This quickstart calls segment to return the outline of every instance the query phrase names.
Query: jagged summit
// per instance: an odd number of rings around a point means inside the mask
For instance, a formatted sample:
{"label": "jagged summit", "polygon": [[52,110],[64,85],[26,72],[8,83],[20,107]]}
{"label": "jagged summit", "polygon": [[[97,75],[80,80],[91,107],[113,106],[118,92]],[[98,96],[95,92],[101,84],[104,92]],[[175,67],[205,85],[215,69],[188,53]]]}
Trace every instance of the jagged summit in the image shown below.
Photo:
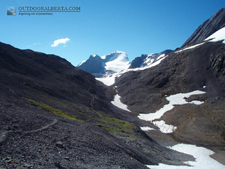
{"label": "jagged summit", "polygon": [[187,46],[188,44],[200,42],[202,41],[220,29],[224,27],[225,27],[225,8],[222,8],[222,9],[215,13],[210,19],[206,20],[203,24],[199,26],[196,30],[182,46],[183,47]]}

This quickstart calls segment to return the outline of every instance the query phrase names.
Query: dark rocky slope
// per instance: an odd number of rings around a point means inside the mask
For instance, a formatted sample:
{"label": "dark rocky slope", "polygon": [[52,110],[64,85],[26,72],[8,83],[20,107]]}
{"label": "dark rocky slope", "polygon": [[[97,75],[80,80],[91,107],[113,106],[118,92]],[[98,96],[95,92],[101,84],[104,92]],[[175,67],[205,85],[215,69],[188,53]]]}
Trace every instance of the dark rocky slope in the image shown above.
{"label": "dark rocky slope", "polygon": [[225,27],[225,8],[222,8],[222,9],[215,13],[210,19],[206,20],[203,24],[199,26],[196,30],[190,37],[182,46],[183,47],[193,43],[200,42],[202,41],[217,31],[222,28]]}
{"label": "dark rocky slope", "polygon": [[94,76],[87,73],[74,67],[64,59],[54,55],[48,55],[28,50],[20,50],[6,44],[0,43],[0,147],[0,168],[92,168],[148,168],[143,164],[155,164],[159,163],[178,164],[184,160],[194,159],[162,147],[138,128],[136,124],[140,123],[135,116],[130,115],[123,111],[113,106],[110,101],[113,97],[113,92],[101,83],[95,80]]}
{"label": "dark rocky slope", "polygon": [[[188,99],[192,100],[195,99],[204,101],[204,104],[198,106],[192,104],[177,106],[162,117],[167,123],[179,127],[172,135],[177,140],[194,144],[208,146],[225,146],[225,117],[224,113],[225,107],[225,44],[218,42],[215,43],[206,43],[198,47],[180,52],[173,52],[157,66],[143,71],[129,72],[124,74],[116,80],[116,86],[124,102],[134,114],[155,112],[157,110],[163,107],[163,105],[167,104],[166,95],[168,96],[179,93],[185,93],[197,90],[206,91],[206,94],[193,96]],[[206,89],[202,87],[206,85]]]}

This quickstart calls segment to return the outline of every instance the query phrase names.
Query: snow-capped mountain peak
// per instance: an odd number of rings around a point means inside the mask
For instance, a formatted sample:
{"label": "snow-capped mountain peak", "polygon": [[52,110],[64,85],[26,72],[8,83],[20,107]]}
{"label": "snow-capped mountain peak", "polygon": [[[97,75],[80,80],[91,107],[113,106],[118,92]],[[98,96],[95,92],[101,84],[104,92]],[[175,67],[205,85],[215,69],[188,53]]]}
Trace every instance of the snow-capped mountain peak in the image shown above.
{"label": "snow-capped mountain peak", "polygon": [[106,75],[109,75],[114,73],[119,72],[123,70],[128,68],[130,65],[130,63],[127,55],[125,52],[119,51],[118,50],[111,53],[112,54],[105,55],[101,57],[96,54],[90,56],[88,60],[84,61],[77,66],[77,67],[94,75],[97,77],[102,77]]}
{"label": "snow-capped mountain peak", "polygon": [[115,72],[118,72],[128,68],[130,64],[127,54],[125,52],[121,52],[118,51],[114,52],[106,57],[107,62],[105,62],[106,66],[105,67],[106,70],[111,70]]}

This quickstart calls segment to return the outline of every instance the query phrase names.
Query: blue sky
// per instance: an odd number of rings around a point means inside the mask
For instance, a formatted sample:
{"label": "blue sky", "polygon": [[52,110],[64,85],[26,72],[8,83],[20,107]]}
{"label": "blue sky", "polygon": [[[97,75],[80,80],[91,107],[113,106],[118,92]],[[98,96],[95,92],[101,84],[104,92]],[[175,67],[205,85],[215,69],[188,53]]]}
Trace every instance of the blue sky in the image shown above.
{"label": "blue sky", "polygon": [[[85,60],[91,55],[96,53],[101,56],[112,53],[113,51],[118,50],[126,52],[131,62],[136,57],[142,54],[147,54],[160,52],[166,49],[174,49],[181,46],[195,30],[201,24],[207,19],[211,17],[214,13],[225,6],[224,0],[1,0],[0,3],[0,30],[0,41],[14,46],[21,49],[31,49],[35,51],[43,52],[49,54],[56,54],[66,59],[74,65],[77,66],[81,61]],[[81,12],[59,12],[55,13],[51,16],[24,16],[18,15],[18,6],[80,6]],[[17,11],[17,16],[6,16],[6,9],[10,6],[15,6]],[[52,45],[57,39],[64,39],[65,44]]]}

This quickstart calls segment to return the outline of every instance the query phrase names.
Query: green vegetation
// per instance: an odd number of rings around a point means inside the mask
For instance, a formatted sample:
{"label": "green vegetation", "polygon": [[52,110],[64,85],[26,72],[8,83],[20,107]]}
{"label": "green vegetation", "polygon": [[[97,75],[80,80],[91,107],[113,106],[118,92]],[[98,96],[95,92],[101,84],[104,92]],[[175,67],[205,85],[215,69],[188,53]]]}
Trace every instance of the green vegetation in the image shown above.
{"label": "green vegetation", "polygon": [[[44,110],[52,113],[61,117],[82,122],[86,122],[86,121],[75,116],[65,112],[66,111],[71,112],[75,112],[79,114],[85,118],[83,119],[92,119],[92,122],[96,123],[96,125],[109,132],[120,137],[122,137],[126,140],[133,140],[135,137],[135,133],[134,129],[136,128],[136,125],[132,123],[118,119],[118,118],[110,116],[104,112],[93,110],[91,108],[84,105],[74,103],[65,101],[66,102],[61,102],[57,100],[46,97],[43,98],[46,100],[45,103],[26,98],[25,99],[29,101],[31,104]],[[54,107],[48,104],[55,105]],[[59,109],[63,109],[64,111],[63,111]]]}
{"label": "green vegetation", "polygon": [[111,127],[105,126],[100,125],[102,124],[98,124],[98,126],[112,133],[120,133],[121,131],[117,129]]}
{"label": "green vegetation", "polygon": [[72,120],[80,121],[81,122],[85,122],[85,121],[81,119],[76,117],[77,116],[72,115],[61,110],[55,108],[51,106],[46,104],[39,101],[39,102],[26,98],[25,99],[29,101],[34,105],[44,110],[51,112],[56,115]]}
{"label": "green vegetation", "polygon": [[119,119],[114,117],[105,116],[99,112],[95,112],[101,117],[97,119],[99,120],[98,126],[106,130],[111,133],[120,137],[122,137],[126,140],[134,140],[135,138],[135,133],[134,129],[136,128],[135,124],[125,121]]}
{"label": "green vegetation", "polygon": [[102,120],[102,122],[111,126],[115,129],[117,129],[121,132],[134,132],[133,128],[136,126],[132,123],[130,123],[126,121],[121,120],[117,118],[111,117],[103,117]]}

